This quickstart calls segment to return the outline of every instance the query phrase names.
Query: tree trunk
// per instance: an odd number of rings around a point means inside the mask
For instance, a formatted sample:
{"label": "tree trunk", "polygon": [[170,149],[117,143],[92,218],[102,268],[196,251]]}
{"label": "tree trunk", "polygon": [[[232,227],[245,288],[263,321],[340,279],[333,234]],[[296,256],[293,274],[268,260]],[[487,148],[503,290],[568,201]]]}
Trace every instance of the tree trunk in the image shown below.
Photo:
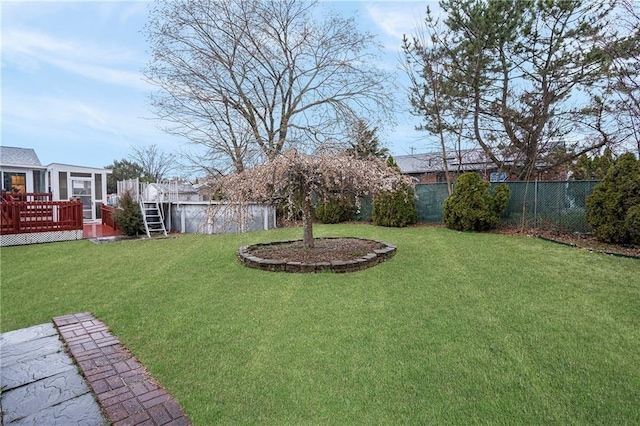
{"label": "tree trunk", "polygon": [[314,242],[312,225],[313,225],[312,211],[312,207],[311,200],[304,194],[302,202],[303,224],[303,244],[304,248],[314,248]]}

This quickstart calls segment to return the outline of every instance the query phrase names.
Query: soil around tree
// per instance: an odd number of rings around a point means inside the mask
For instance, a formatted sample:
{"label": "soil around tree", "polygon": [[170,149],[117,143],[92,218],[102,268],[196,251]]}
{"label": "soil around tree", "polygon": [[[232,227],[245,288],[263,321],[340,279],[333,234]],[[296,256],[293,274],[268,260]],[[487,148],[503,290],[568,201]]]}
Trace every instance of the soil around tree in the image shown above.
{"label": "soil around tree", "polygon": [[259,258],[289,262],[314,263],[338,261],[349,261],[358,259],[377,250],[382,249],[387,246],[380,242],[355,238],[348,238],[320,238],[314,239],[314,248],[305,248],[302,241],[294,241],[279,243],[252,246],[248,249],[248,253]]}

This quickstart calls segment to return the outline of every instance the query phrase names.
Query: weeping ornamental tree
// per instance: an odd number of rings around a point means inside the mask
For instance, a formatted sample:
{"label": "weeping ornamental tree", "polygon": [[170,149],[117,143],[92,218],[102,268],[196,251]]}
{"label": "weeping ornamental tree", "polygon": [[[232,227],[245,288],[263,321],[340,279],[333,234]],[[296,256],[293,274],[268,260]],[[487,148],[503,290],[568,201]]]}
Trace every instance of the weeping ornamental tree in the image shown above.
{"label": "weeping ornamental tree", "polygon": [[226,176],[220,180],[219,185],[225,199],[241,204],[249,202],[258,202],[276,205],[284,201],[288,204],[290,214],[301,213],[303,225],[303,244],[305,248],[314,248],[313,228],[313,202],[324,202],[331,198],[334,193],[351,193],[354,197],[371,196],[395,191],[403,186],[412,184],[410,179],[399,174],[379,159],[355,159],[347,155],[308,155],[289,150],[266,163],[244,171]]}

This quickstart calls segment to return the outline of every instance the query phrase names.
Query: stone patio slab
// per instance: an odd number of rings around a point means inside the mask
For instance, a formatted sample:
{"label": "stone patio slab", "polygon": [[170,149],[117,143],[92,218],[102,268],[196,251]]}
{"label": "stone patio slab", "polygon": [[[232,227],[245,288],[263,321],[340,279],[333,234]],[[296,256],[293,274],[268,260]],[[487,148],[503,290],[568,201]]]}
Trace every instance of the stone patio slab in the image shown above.
{"label": "stone patio slab", "polygon": [[0,361],[3,369],[12,364],[38,358],[47,355],[63,351],[63,346],[57,335],[27,341],[15,344],[3,345],[0,357]]}
{"label": "stone patio slab", "polygon": [[3,406],[7,408],[3,413],[3,420],[5,424],[15,420],[27,417],[48,408],[90,392],[90,391],[81,375],[74,369],[72,369],[28,384],[2,393]]}
{"label": "stone patio slab", "polygon": [[110,424],[103,417],[99,407],[91,394],[87,393],[54,406],[45,409],[31,415],[15,421],[11,423],[11,426],[30,426],[37,425],[60,426],[80,425],[85,426],[106,426]]}
{"label": "stone patio slab", "polygon": [[57,331],[51,322],[23,329],[8,332],[0,334],[0,346],[4,348],[8,345],[13,345],[50,336],[57,336]]}
{"label": "stone patio slab", "polygon": [[158,383],[109,330],[107,326],[88,312],[53,318],[54,324],[45,324],[0,334],[1,353],[0,358],[0,423],[4,426],[33,425],[76,425],[99,426],[114,424],[118,426],[129,425],[164,425],[168,426],[191,425],[190,421],[174,398],[161,387]]}
{"label": "stone patio slab", "polygon": [[65,352],[59,352],[33,359],[28,359],[8,365],[8,366],[3,365],[0,374],[0,386],[2,386],[4,391],[8,390],[55,375],[68,370],[76,370],[76,367],[71,358]]}

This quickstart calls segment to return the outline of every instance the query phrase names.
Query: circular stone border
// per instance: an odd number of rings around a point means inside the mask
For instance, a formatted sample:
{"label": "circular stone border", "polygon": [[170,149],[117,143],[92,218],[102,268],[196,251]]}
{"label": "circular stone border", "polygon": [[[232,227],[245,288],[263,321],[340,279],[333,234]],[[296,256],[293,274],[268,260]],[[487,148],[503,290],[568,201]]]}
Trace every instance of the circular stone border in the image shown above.
{"label": "circular stone border", "polygon": [[267,259],[257,257],[251,254],[250,250],[255,247],[286,244],[298,242],[302,240],[296,240],[278,241],[267,243],[261,243],[240,247],[237,252],[239,260],[244,266],[274,272],[310,273],[329,272],[341,273],[354,272],[366,269],[376,265],[389,259],[395,255],[397,247],[387,242],[354,237],[331,237],[318,239],[342,239],[346,238],[378,243],[384,246],[359,258],[350,260],[337,260],[329,262],[317,262],[313,263],[295,262],[288,262],[283,260]]}

